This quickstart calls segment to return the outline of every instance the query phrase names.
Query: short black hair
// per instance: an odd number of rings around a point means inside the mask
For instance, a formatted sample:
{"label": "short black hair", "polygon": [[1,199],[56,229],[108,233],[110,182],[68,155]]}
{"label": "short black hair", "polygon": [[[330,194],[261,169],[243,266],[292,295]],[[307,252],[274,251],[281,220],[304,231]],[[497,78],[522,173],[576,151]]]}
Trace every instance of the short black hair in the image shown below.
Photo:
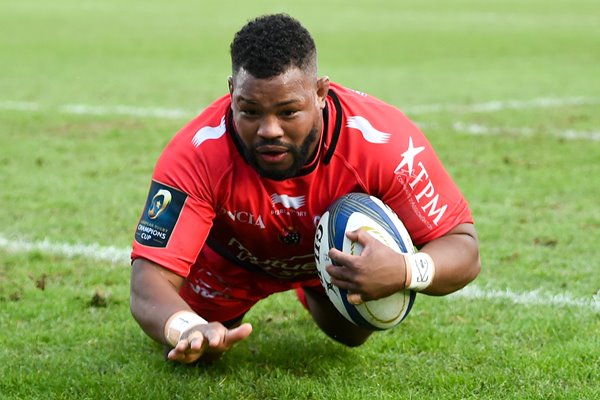
{"label": "short black hair", "polygon": [[302,69],[309,68],[316,68],[316,48],[314,40],[307,29],[303,27],[299,21],[286,14],[272,14],[258,17],[250,21],[235,35],[230,47],[233,74],[235,74],[242,68],[258,79],[270,78],[279,75],[292,66]]}

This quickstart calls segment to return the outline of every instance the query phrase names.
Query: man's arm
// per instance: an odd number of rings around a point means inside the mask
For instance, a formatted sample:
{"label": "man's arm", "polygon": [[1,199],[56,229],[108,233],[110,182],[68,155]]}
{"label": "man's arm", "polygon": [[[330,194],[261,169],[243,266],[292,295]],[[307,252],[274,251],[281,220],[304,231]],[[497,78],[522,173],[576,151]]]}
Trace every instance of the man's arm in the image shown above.
{"label": "man's arm", "polygon": [[164,334],[164,328],[167,321],[172,315],[179,311],[192,311],[188,305],[178,294],[179,289],[183,283],[184,278],[146,259],[137,258],[132,265],[130,288],[130,306],[132,314],[144,332],[157,342],[167,344]]}
{"label": "man's arm", "polygon": [[[408,287],[410,280],[405,257],[395,252],[378,241],[365,231],[360,229],[356,231],[347,233],[347,237],[351,240],[359,242],[364,248],[360,256],[356,256],[345,254],[336,249],[330,250],[330,256],[335,263],[344,267],[329,266],[327,270],[332,278],[331,282],[337,286],[347,290],[351,293],[360,295],[359,301],[365,301],[385,297]],[[422,292],[431,295],[445,295],[460,289],[473,280],[480,272],[479,246],[474,225],[465,223],[457,226],[443,236],[433,240],[422,247],[419,251],[430,256],[433,261],[435,270],[432,281]]]}
{"label": "man's arm", "polygon": [[216,353],[223,353],[240,340],[244,339],[252,332],[251,324],[245,324],[233,329],[228,329],[218,322],[201,322],[191,325],[181,332],[181,339],[175,343],[170,343],[165,334],[165,326],[176,313],[193,313],[190,307],[179,295],[178,290],[184,282],[183,278],[164,268],[148,260],[139,258],[133,262],[131,276],[131,288],[130,307],[133,316],[145,333],[158,342],[174,348],[167,354],[170,360],[188,363],[193,362],[202,356],[205,352]]}
{"label": "man's arm", "polygon": [[445,295],[457,291],[476,278],[480,271],[479,246],[476,231],[473,224],[460,224],[445,235],[428,243],[419,250],[429,254],[434,261],[435,269],[435,276],[431,285],[422,292],[431,295]]}

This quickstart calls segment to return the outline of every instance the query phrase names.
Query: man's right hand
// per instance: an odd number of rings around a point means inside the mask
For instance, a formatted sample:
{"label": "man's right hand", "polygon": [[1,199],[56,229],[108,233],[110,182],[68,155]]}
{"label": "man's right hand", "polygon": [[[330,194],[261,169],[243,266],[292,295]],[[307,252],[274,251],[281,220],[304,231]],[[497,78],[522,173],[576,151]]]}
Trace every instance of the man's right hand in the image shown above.
{"label": "man's right hand", "polygon": [[219,356],[231,348],[236,343],[247,338],[252,333],[252,325],[247,322],[237,327],[230,329],[218,322],[210,322],[212,323],[198,325],[191,328],[186,332],[174,348],[170,350],[167,356],[168,360],[184,363],[192,363],[202,357],[215,358]]}

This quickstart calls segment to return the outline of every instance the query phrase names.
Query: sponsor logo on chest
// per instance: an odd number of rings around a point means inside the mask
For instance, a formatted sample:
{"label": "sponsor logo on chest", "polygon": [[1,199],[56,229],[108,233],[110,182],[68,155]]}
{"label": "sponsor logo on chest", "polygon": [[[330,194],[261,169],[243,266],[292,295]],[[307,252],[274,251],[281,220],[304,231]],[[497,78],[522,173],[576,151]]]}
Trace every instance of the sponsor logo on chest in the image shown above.
{"label": "sponsor logo on chest", "polygon": [[[306,196],[292,196],[274,193],[270,197],[270,201],[273,207],[270,214],[274,216],[287,215],[291,215],[303,217],[307,215],[306,211],[298,210],[305,206],[306,200]],[[227,216],[233,222],[255,226],[265,230],[266,224],[264,219],[260,212],[240,210],[230,210],[222,208],[219,214]],[[292,232],[294,229],[289,228]],[[286,237],[289,235],[286,232]],[[295,237],[294,235],[289,237]]]}
{"label": "sponsor logo on chest", "polygon": [[232,220],[232,221],[240,223],[245,224],[256,226],[261,229],[265,229],[265,224],[261,215],[257,214],[253,214],[252,212],[242,211],[231,211],[223,209],[222,212],[224,214]]}
{"label": "sponsor logo on chest", "polygon": [[306,195],[296,196],[291,196],[284,194],[273,193],[270,197],[272,204],[274,208],[271,212],[272,215],[294,215],[302,217],[306,216],[308,212],[300,210],[306,203]]}

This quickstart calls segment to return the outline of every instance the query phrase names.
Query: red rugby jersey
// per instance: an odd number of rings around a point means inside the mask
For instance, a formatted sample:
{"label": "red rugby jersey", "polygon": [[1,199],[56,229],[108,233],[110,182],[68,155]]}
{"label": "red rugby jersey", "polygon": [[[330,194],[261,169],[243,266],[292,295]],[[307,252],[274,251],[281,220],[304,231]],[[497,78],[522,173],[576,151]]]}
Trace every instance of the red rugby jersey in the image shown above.
{"label": "red rugby jersey", "polygon": [[245,160],[240,149],[241,143],[232,124],[229,94],[217,100],[176,134],[157,161],[147,202],[138,225],[133,246],[132,259],[142,257],[153,261],[184,277],[190,273],[203,246],[208,246],[224,257],[246,267],[286,280],[314,279],[316,275],[313,248],[315,228],[319,218],[336,198],[350,192],[364,192],[378,197],[397,213],[417,246],[443,235],[459,223],[472,222],[472,218],[466,201],[445,170],[422,132],[398,109],[373,97],[332,83],[324,113],[324,128],[317,154],[312,163],[306,166],[297,177],[281,181],[261,177]]}

